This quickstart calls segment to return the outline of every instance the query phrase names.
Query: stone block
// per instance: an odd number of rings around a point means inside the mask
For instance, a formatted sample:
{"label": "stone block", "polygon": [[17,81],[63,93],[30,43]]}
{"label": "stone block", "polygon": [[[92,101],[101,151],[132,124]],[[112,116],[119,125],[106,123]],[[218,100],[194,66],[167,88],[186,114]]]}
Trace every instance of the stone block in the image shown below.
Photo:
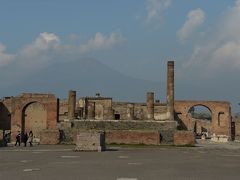
{"label": "stone block", "polygon": [[78,151],[104,151],[105,149],[105,133],[103,132],[89,131],[85,131],[87,132],[80,132],[77,134],[76,141],[76,146],[75,150]]}
{"label": "stone block", "polygon": [[191,131],[176,131],[174,134],[174,145],[180,146],[189,145],[195,145],[195,137],[193,132]]}
{"label": "stone block", "polygon": [[228,142],[229,137],[224,135],[219,135],[217,136],[213,136],[211,139],[212,142],[217,142],[221,143]]}
{"label": "stone block", "polygon": [[59,130],[50,130],[46,129],[48,130],[42,130],[40,133],[40,144],[58,144],[59,142]]}

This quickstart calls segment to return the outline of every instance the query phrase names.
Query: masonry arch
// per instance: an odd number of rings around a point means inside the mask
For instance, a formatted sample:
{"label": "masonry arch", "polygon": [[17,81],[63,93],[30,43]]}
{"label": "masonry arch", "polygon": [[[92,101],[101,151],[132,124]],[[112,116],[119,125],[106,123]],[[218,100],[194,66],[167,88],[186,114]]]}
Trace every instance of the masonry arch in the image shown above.
{"label": "masonry arch", "polygon": [[[177,120],[179,125],[179,129],[188,130],[197,132],[201,132],[200,127],[197,131],[197,126],[195,122],[197,122],[192,120],[192,116],[190,112],[192,107],[197,106],[201,106],[208,109],[209,110],[209,114],[211,114],[211,118],[206,117],[208,118],[201,117],[199,121],[198,119],[199,125],[199,126],[202,125],[203,127],[207,127],[207,132],[209,132],[208,134],[212,137],[224,137],[229,138],[231,135],[231,112],[230,103],[225,101],[205,101],[183,100],[179,100],[174,102],[174,107],[176,119]],[[208,119],[210,120],[205,120]]]}
{"label": "masonry arch", "polygon": [[22,111],[21,128],[21,134],[28,133],[31,131],[33,131],[35,139],[36,138],[40,138],[40,132],[45,129],[47,129],[47,112],[46,108],[44,104],[37,101],[33,101],[28,103],[23,107]]}
{"label": "masonry arch", "polygon": [[204,135],[207,137],[211,134],[211,129],[212,113],[211,109],[207,106],[202,104],[197,104],[190,107],[187,114],[188,118],[191,118],[193,128],[192,126],[192,128],[196,136],[200,138],[203,134]]}

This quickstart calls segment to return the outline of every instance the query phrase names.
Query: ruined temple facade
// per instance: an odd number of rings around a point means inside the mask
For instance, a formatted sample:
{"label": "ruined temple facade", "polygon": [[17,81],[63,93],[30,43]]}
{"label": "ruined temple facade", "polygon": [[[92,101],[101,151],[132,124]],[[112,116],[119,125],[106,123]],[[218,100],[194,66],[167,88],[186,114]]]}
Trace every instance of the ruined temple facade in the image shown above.
{"label": "ruined temple facade", "polygon": [[[80,129],[94,129],[108,131],[109,142],[114,138],[123,136],[126,142],[129,137],[137,141],[141,137],[143,142],[149,142],[149,139],[159,141],[159,134],[167,141],[171,141],[175,130],[186,130],[201,134],[202,129],[206,129],[210,137],[218,139],[223,137],[227,140],[231,140],[231,110],[229,102],[219,101],[176,101],[174,98],[174,61],[169,61],[167,65],[167,85],[166,103],[155,101],[154,96],[154,92],[146,92],[146,101],[141,103],[125,102],[116,102],[110,97],[103,97],[98,93],[93,97],[83,97],[77,99],[76,91],[71,90],[69,91],[67,100],[58,99],[52,94],[37,94],[25,93],[15,97],[6,97],[0,100],[0,130],[11,130],[13,138],[19,130],[22,134],[33,130],[36,139],[41,143],[46,144],[53,144],[58,142],[59,130],[64,131],[67,135],[71,136]],[[189,114],[189,110],[196,105],[200,105],[209,109],[212,115],[211,121],[206,121],[203,119],[194,119]],[[130,133],[135,132],[135,134]]]}

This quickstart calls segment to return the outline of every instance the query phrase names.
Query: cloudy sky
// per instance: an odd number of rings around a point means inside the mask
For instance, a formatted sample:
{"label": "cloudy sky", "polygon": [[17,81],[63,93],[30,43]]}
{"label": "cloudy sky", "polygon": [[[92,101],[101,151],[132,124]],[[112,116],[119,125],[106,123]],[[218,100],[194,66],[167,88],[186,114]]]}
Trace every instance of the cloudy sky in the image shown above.
{"label": "cloudy sky", "polygon": [[[164,82],[166,78],[166,60],[175,60],[176,99],[226,100],[232,103],[234,111],[238,111],[240,99],[239,95],[240,89],[239,77],[240,63],[240,0],[213,0],[209,1],[175,0],[92,0],[15,0],[1,0],[0,5],[0,74],[1,84],[0,88],[12,85],[22,79],[17,77],[13,79],[10,74],[17,74],[24,76],[29,76],[36,71],[40,71],[54,64],[80,58],[92,58],[129,77],[151,81]],[[0,95],[5,96],[7,91],[1,91]]]}

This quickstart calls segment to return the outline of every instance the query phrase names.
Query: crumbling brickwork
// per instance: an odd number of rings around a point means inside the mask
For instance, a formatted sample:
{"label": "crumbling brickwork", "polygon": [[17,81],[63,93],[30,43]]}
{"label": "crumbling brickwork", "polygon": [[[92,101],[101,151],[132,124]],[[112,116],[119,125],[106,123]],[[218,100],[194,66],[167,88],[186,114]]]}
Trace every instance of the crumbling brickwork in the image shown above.
{"label": "crumbling brickwork", "polygon": [[191,108],[197,105],[201,105],[208,108],[212,114],[212,118],[210,126],[211,134],[209,135],[213,136],[214,134],[217,136],[226,136],[230,141],[231,135],[231,111],[230,104],[229,102],[219,101],[188,101],[184,100],[186,101],[175,101],[174,105],[175,109],[176,118],[183,127],[185,127],[185,130],[189,130],[194,131],[194,124],[193,126],[194,121],[189,114],[190,107]]}
{"label": "crumbling brickwork", "polygon": [[189,145],[195,145],[195,137],[193,132],[191,131],[176,131],[174,134],[174,145],[180,146]]}

